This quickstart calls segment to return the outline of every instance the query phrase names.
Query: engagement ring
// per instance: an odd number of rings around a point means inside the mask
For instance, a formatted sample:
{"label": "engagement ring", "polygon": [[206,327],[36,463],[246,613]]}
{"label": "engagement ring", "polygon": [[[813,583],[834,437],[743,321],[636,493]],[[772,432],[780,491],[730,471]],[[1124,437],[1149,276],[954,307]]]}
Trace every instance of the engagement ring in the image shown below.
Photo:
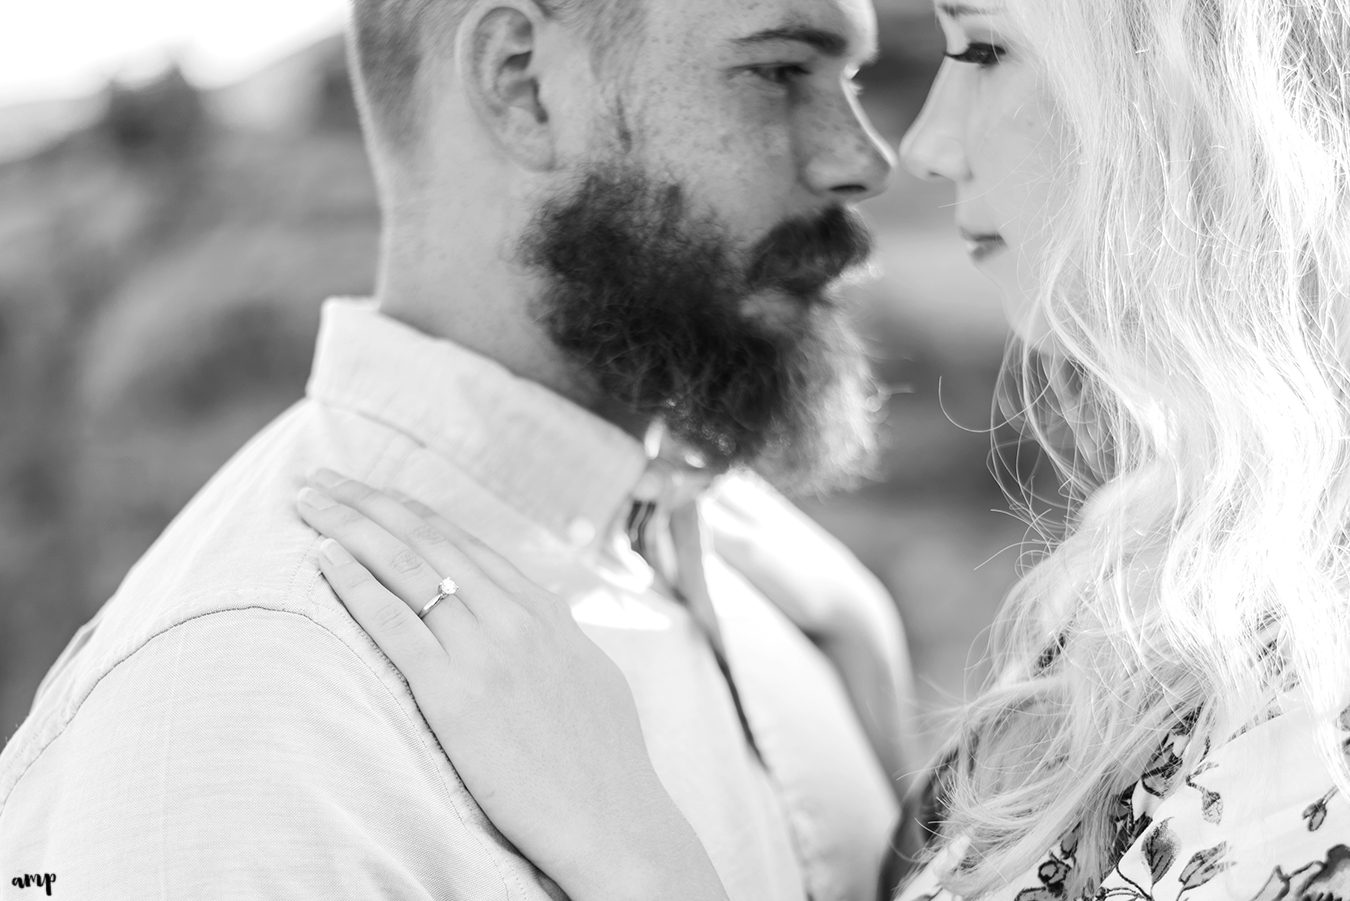
{"label": "engagement ring", "polygon": [[436,594],[417,614],[424,620],[434,607],[445,599],[455,595],[459,589],[458,584],[452,579],[446,576],[438,585]]}

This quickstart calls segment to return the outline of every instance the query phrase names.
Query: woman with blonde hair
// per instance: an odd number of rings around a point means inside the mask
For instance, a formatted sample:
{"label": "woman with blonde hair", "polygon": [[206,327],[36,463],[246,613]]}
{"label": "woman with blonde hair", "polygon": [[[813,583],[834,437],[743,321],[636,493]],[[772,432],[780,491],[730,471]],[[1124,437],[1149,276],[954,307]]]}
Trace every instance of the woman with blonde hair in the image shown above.
{"label": "woman with blonde hair", "polygon": [[[1015,337],[1005,368],[1008,407],[1054,458],[1072,499],[1070,526],[1018,581],[995,626],[995,672],[987,688],[961,711],[931,783],[932,851],[901,897],[1259,899],[1350,897],[1350,718],[1350,358],[1350,0],[1009,0],[998,7],[975,0],[936,5],[950,55],[901,151],[914,173],[955,183],[957,219],[976,263],[1003,288]],[[559,861],[552,876],[567,888],[569,865],[596,877],[585,850],[599,833],[670,828],[669,860],[605,861],[611,873],[645,871],[690,898],[720,897],[714,872],[662,792],[595,793],[595,786],[643,766],[640,731],[613,728],[614,709],[633,712],[624,682],[545,593],[430,511],[350,483],[329,493],[388,527],[397,548],[364,540],[334,522],[312,522],[359,557],[330,542],[323,571],[350,609],[408,675],[421,705],[476,739],[457,739],[457,767],[498,767],[530,789],[479,800],[505,833],[535,860]],[[368,576],[407,541],[439,569],[474,567],[500,590],[472,600],[475,628],[492,635],[490,654],[444,628],[435,637],[447,649],[434,664],[405,667],[396,629],[370,615],[389,593]],[[450,542],[423,547],[407,537],[428,522]],[[493,748],[529,742],[529,757],[491,760]]]}

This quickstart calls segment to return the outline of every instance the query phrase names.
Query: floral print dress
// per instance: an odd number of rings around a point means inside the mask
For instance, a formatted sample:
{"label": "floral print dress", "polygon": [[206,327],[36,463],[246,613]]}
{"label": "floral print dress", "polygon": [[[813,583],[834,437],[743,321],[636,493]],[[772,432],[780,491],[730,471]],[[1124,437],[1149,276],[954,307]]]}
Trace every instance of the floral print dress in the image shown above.
{"label": "floral print dress", "polygon": [[[1297,711],[1280,714],[1207,751],[1193,771],[1182,773],[1182,755],[1195,721],[1181,721],[1163,742],[1140,781],[1120,799],[1117,825],[1125,850],[1095,896],[1102,901],[1350,901],[1350,803],[1333,787],[1330,770],[1316,749],[1313,722],[1307,714]],[[989,901],[1064,901],[1066,880],[1075,863],[1077,837],[1072,831],[1022,878],[991,895]],[[903,888],[896,901],[961,901],[939,884],[957,858],[952,849],[940,855]],[[1350,715],[1342,714],[1339,726],[1350,739]]]}

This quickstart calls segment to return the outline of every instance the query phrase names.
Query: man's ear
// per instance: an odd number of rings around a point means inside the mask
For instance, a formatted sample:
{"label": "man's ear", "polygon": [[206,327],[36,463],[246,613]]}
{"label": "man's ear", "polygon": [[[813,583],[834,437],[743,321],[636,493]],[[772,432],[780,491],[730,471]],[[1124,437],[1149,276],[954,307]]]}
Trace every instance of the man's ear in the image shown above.
{"label": "man's ear", "polygon": [[543,104],[539,85],[537,43],[546,16],[533,0],[493,0],[476,5],[462,22],[458,37],[457,57],[460,77],[470,103],[488,130],[507,154],[527,169],[541,171],[553,168],[556,161],[556,137],[549,113]]}

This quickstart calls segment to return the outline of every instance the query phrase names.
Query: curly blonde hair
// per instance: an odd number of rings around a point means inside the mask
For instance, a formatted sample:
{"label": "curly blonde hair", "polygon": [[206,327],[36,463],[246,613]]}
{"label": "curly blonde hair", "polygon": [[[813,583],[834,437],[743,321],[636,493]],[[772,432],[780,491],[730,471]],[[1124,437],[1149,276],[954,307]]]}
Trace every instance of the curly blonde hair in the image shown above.
{"label": "curly blonde hair", "polygon": [[[1341,789],[1350,793],[1350,774],[1336,730],[1336,716],[1350,701],[1350,356],[1350,0],[1017,0],[1006,7],[1023,32],[1030,64],[1038,66],[1073,150],[1063,174],[1065,207],[1049,225],[1051,250],[1040,263],[1037,309],[1050,337],[1043,348],[1015,347],[1004,366],[1020,423],[1046,446],[1070,497],[1070,524],[1021,575],[995,626],[992,682],[962,713],[941,788],[945,835],[969,838],[969,854],[949,887],[972,898],[1033,867],[1063,834],[1080,829],[1069,897],[1092,890],[1116,854],[1118,803],[1179,717],[1195,718],[1197,735],[1219,742],[1289,700],[1308,707],[1323,725],[1318,743]],[[1188,765],[1204,750],[1204,740],[1193,740]],[[1069,450],[1055,439],[1066,431],[1077,439]]]}

